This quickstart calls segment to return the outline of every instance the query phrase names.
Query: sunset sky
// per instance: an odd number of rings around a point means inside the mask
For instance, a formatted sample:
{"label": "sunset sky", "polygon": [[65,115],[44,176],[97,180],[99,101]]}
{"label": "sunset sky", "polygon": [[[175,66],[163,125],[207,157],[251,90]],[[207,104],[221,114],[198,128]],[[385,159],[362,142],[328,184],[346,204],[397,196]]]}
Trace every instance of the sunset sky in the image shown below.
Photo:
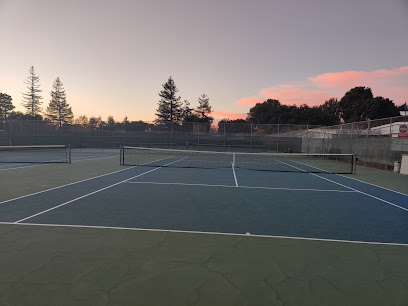
{"label": "sunset sky", "polygon": [[11,95],[16,109],[21,111],[22,93],[26,91],[24,82],[32,65],[40,77],[44,109],[49,102],[52,83],[56,77],[60,77],[75,115],[100,116],[104,119],[111,114],[118,121],[127,116],[131,120],[154,120],[160,91],[170,75],[174,78],[182,100],[188,99],[192,106],[196,106],[198,97],[204,93],[208,96],[216,119],[227,118],[234,119],[243,118],[254,104],[272,98],[280,100],[282,104],[317,105],[332,97],[341,98],[346,91],[356,86],[371,86],[374,95],[389,98],[399,105],[408,100],[408,0],[251,0],[176,0],[116,1],[0,0],[0,92]]}

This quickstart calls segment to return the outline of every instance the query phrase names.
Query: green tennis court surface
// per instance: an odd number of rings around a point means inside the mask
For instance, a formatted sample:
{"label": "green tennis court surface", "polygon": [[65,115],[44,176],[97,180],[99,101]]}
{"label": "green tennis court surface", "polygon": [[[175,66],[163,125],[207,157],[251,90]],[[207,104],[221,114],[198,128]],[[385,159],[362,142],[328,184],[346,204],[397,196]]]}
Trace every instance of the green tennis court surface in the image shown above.
{"label": "green tennis court surface", "polygon": [[[255,171],[242,168],[227,168],[207,169],[162,167],[185,157],[164,157],[162,165],[129,167],[119,165],[119,152],[73,152],[71,164],[30,165],[20,166],[0,165],[2,192],[0,196],[0,260],[0,304],[9,305],[360,305],[403,305],[408,303],[408,177],[372,169],[359,168],[356,175],[340,175],[310,172],[311,165],[289,160],[284,162],[301,170],[294,172]],[[370,180],[370,185],[359,180]]]}

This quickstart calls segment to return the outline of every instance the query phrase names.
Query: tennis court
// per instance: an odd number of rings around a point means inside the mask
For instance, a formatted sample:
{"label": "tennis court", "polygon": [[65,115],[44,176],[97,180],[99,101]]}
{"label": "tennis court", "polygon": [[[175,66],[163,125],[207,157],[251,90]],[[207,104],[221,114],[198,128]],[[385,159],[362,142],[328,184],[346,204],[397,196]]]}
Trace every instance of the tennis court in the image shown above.
{"label": "tennis court", "polygon": [[[121,155],[117,150],[103,153],[87,152],[72,152],[72,164],[13,164],[0,164],[0,175],[9,192],[3,193],[0,204],[1,238],[8,249],[3,255],[16,253],[18,249],[51,259],[45,271],[37,261],[32,269],[11,273],[15,287],[3,279],[14,291],[13,300],[25,282],[38,284],[43,283],[64,287],[67,304],[100,303],[100,298],[108,296],[114,305],[130,305],[137,296],[142,304],[205,304],[310,305],[326,301],[331,304],[354,305],[370,300],[372,305],[401,304],[408,302],[408,266],[405,261],[408,255],[408,194],[360,181],[358,174],[333,174],[321,168],[334,160],[279,159],[272,156],[228,154],[218,157],[202,152],[197,154],[166,151],[143,152],[140,160]],[[57,263],[64,258],[82,268],[104,279],[115,275],[116,284],[105,284],[97,290],[81,278],[64,279],[61,272],[57,278],[53,269],[62,269]],[[262,171],[255,164],[266,165],[265,158],[278,165],[276,170]],[[352,170],[349,163],[341,161],[337,172]],[[103,250],[109,254],[109,273],[98,265],[107,262]],[[119,161],[124,164],[139,164],[135,166],[119,165]],[[43,183],[32,183],[34,177]],[[68,290],[63,282],[71,283]],[[110,244],[115,250],[104,248]],[[99,268],[94,267],[95,257]],[[136,290],[140,295],[131,296]]]}

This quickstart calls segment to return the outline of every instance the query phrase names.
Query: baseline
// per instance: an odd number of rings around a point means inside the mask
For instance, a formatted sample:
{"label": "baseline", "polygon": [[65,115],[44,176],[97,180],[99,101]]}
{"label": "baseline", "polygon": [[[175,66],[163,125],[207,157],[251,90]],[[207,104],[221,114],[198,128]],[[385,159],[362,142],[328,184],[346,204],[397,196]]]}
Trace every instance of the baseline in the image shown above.
{"label": "baseline", "polygon": [[81,225],[59,224],[51,224],[29,223],[26,222],[24,223],[0,222],[0,224],[9,225],[29,226],[50,227],[82,228],[101,229],[124,230],[135,231],[158,232],[186,233],[196,234],[211,235],[237,236],[248,237],[270,238],[283,239],[303,240],[312,241],[321,241],[328,242],[349,243],[357,244],[378,245],[382,245],[401,246],[408,247],[408,244],[402,243],[381,242],[365,241],[350,240],[334,239],[318,238],[304,237],[288,236],[270,235],[263,235],[247,233],[246,234],[236,233],[210,232],[197,231],[177,230],[146,228],[117,227],[107,226]]}

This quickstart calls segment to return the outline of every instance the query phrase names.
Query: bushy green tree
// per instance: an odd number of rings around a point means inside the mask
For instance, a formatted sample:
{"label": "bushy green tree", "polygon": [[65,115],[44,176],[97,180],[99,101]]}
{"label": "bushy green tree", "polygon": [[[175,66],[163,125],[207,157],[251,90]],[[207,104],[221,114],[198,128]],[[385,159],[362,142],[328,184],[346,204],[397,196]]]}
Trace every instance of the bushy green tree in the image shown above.
{"label": "bushy green tree", "polygon": [[370,110],[367,116],[371,119],[377,119],[390,117],[399,116],[399,111],[397,107],[395,105],[390,99],[381,97],[382,96],[379,96],[374,98],[373,102],[373,106]]}
{"label": "bushy green tree", "polygon": [[0,119],[2,120],[6,120],[8,117],[9,112],[13,110],[15,108],[13,104],[12,103],[12,97],[9,95],[4,93],[0,93]]}
{"label": "bushy green tree", "polygon": [[277,100],[273,99],[269,99],[262,103],[258,103],[250,109],[249,116],[249,121],[258,124],[283,124],[306,125],[333,125],[339,123],[339,116],[331,111],[328,103],[325,107],[320,106],[310,107],[306,105],[298,106],[300,107],[283,105]]}
{"label": "bushy green tree", "polygon": [[341,110],[341,116],[345,122],[363,121],[368,119],[368,115],[371,110],[371,107],[373,107],[373,99],[374,99],[371,88],[365,87],[356,87],[349,90],[342,98],[339,103]]}
{"label": "bushy green tree", "polygon": [[75,119],[73,120],[74,124],[81,125],[83,127],[88,127],[89,125],[89,121],[87,116],[85,115],[81,115],[79,116]]}
{"label": "bushy green tree", "polygon": [[391,100],[381,97],[374,97],[371,88],[367,87],[356,87],[349,90],[342,98],[339,103],[342,118],[346,122],[364,121],[370,119],[376,119],[397,116],[399,115],[398,109]]}
{"label": "bushy green tree", "polygon": [[113,116],[109,115],[107,119],[106,125],[106,129],[109,130],[114,130],[116,123]]}
{"label": "bushy green tree", "polygon": [[102,122],[102,120],[100,116],[98,117],[93,117],[93,116],[89,118],[89,126],[93,129],[99,128],[101,126]]}

